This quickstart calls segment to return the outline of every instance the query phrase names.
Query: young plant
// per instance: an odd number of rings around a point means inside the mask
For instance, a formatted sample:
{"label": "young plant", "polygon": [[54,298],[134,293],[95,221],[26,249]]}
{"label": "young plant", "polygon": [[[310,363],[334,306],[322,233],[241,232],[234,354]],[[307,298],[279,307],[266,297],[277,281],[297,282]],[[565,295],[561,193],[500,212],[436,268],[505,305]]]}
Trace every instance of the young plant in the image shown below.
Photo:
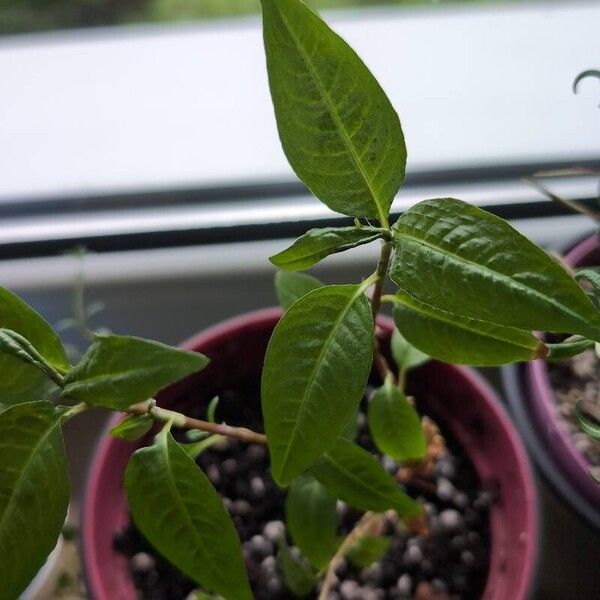
{"label": "young plant", "polygon": [[[358,408],[374,363],[381,380],[369,402],[368,420],[374,442],[382,453],[420,470],[444,448],[434,424],[424,428],[403,388],[407,372],[430,356],[450,362],[490,365],[544,357],[553,352],[571,351],[568,345],[547,346],[532,330],[563,332],[600,341],[600,313],[585,292],[561,265],[499,218],[453,198],[421,201],[390,224],[391,204],[405,174],[406,150],[399,118],[377,81],[353,50],[300,0],[262,0],[265,45],[270,86],[282,146],[292,167],[315,196],[334,211],[355,219],[348,226],[311,230],[270,260],[290,272],[305,270],[331,254],[378,241],[381,253],[370,277],[349,285],[324,285],[308,275],[278,274],[278,295],[287,309],[269,342],[262,378],[262,406],[266,434],[215,422],[214,408],[204,421],[157,406],[153,398],[162,388],[208,365],[207,357],[136,337],[94,334],[90,348],[77,364],[70,365],[60,339],[44,319],[8,290],[0,290],[0,390],[3,406],[0,418],[0,599],[16,599],[55,544],[65,518],[69,495],[62,425],[93,405],[130,415],[112,434],[132,440],[147,433],[155,421],[163,425],[153,444],[135,451],[124,476],[127,499],[135,524],[160,553],[204,589],[198,596],[243,600],[252,598],[238,535],[220,497],[192,458],[222,436],[269,446],[272,478],[281,486],[290,486],[286,504],[288,534],[303,556],[289,547],[285,535],[280,540],[279,563],[289,589],[301,597],[318,588],[325,599],[342,556],[364,566],[386,551],[390,541],[382,535],[382,515],[391,511],[417,528],[422,510],[372,454],[353,441]],[[383,301],[392,304],[397,329],[391,348],[399,369],[392,369],[381,350],[376,320]],[[364,513],[347,537],[339,540],[335,508],[338,499]],[[172,427],[196,430],[212,436],[182,446],[171,434]],[[395,294],[382,294],[387,279],[397,286]]]}

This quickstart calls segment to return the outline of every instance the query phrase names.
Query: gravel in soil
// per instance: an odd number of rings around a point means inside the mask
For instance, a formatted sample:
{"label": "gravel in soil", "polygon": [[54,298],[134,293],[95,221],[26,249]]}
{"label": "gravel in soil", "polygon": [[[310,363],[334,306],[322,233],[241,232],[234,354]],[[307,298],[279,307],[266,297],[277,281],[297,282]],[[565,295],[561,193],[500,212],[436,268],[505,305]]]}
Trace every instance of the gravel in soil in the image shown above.
{"label": "gravel in soil", "polygon": [[[389,514],[386,518],[386,534],[393,537],[390,549],[380,560],[361,570],[345,560],[336,572],[337,578],[328,600],[473,600],[481,596],[487,575],[490,543],[488,511],[495,497],[493,490],[483,490],[471,464],[451,440],[447,440],[448,450],[435,465],[430,476],[406,490],[424,504],[428,533],[412,533]],[[228,440],[212,447],[201,454],[197,461],[222,497],[239,533],[251,584],[256,600],[291,600],[295,598],[284,586],[276,560],[277,540],[284,530],[284,508],[285,492],[276,486],[268,473],[268,455],[264,447]],[[114,548],[129,557],[130,569],[140,600],[183,600],[197,587],[155,552],[133,524],[114,535]],[[248,380],[236,390],[223,391],[217,410],[217,420],[261,431],[260,414],[259,380]],[[361,515],[339,501],[340,534],[348,533]],[[374,451],[364,415],[360,412],[357,443]],[[400,466],[388,457],[379,457],[387,471],[396,475]],[[188,403],[188,415],[204,417],[205,406],[193,415]]]}
{"label": "gravel in soil", "polygon": [[600,409],[600,363],[593,349],[587,349],[585,352],[569,360],[556,363],[548,363],[550,380],[559,414],[563,417],[563,426],[572,438],[575,446],[585,457],[592,467],[600,467],[600,441],[581,431],[575,417],[575,406],[580,399],[591,409]]}

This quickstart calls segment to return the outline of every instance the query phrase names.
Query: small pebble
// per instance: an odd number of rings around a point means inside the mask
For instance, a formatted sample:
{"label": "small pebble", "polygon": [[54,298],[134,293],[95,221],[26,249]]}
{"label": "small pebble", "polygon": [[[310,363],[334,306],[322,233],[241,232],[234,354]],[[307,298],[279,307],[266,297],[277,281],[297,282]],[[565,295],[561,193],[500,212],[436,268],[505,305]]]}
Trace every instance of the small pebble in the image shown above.
{"label": "small pebble", "polygon": [[266,524],[263,529],[263,534],[265,538],[274,543],[275,543],[284,535],[285,531],[285,526],[282,521],[276,520],[278,521],[271,521]]}
{"label": "small pebble", "polygon": [[220,470],[216,464],[210,464],[206,471],[206,474],[212,484],[216,486],[220,483]]}
{"label": "small pebble", "polygon": [[455,460],[449,455],[445,455],[438,460],[434,467],[434,474],[441,477],[448,479],[453,479],[456,475],[456,471]]}
{"label": "small pebble", "polygon": [[228,458],[221,463],[221,469],[224,475],[230,475],[234,474],[237,470],[237,460],[230,458]]}
{"label": "small pebble", "polygon": [[388,473],[393,475],[397,472],[399,467],[398,463],[389,457],[388,456],[384,456],[382,462],[384,468]]}
{"label": "small pebble", "polygon": [[260,445],[256,444],[252,444],[247,447],[245,454],[246,457],[249,462],[255,465],[261,463],[265,459],[266,455],[264,448]]}
{"label": "small pebble", "polygon": [[261,568],[264,572],[269,573],[275,573],[277,569],[277,563],[276,558],[272,555],[265,558],[261,563]]}
{"label": "small pebble", "polygon": [[260,535],[254,535],[250,540],[249,544],[254,555],[259,557],[264,558],[273,553],[273,544],[262,536]]}
{"label": "small pebble", "polygon": [[283,589],[283,585],[281,579],[277,576],[273,576],[268,579],[266,584],[267,590],[270,594],[276,595],[281,593]]}
{"label": "small pebble", "polygon": [[475,556],[472,552],[468,550],[465,550],[461,552],[461,561],[464,565],[468,567],[472,567],[475,563],[476,561]]}
{"label": "small pebble", "polygon": [[447,478],[443,478],[443,477],[438,480],[436,488],[436,494],[439,499],[448,503],[452,498],[455,492],[455,488],[453,484]]}
{"label": "small pebble", "polygon": [[379,563],[376,562],[371,565],[363,569],[360,574],[360,577],[363,582],[378,585],[381,583],[382,575],[382,569]]}
{"label": "small pebble", "polygon": [[232,512],[239,515],[245,515],[250,513],[252,507],[251,507],[250,503],[245,500],[235,500],[232,504]]}
{"label": "small pebble", "polygon": [[132,570],[136,572],[142,573],[150,571],[154,568],[156,562],[153,556],[145,552],[141,552],[136,554],[131,558],[130,563]]}
{"label": "small pebble", "polygon": [[460,509],[465,510],[469,505],[469,499],[467,494],[463,492],[455,492],[452,501],[455,506]]}
{"label": "small pebble", "polygon": [[423,558],[423,553],[421,549],[418,545],[412,545],[408,546],[403,556],[403,561],[408,565],[415,565],[419,563]]}
{"label": "small pebble", "polygon": [[255,476],[250,481],[250,493],[255,499],[259,499],[264,497],[266,489],[264,481],[261,477]]}
{"label": "small pebble", "polygon": [[438,594],[445,594],[447,591],[447,586],[445,582],[441,579],[439,578],[435,578],[431,580],[431,584],[434,591]]}
{"label": "small pebble", "polygon": [[397,579],[396,587],[403,596],[409,598],[412,591],[412,577],[408,574],[404,574]]}
{"label": "small pebble", "polygon": [[342,600],[360,600],[360,597],[358,595],[360,588],[356,582],[352,580],[344,580],[339,587],[339,590]]}
{"label": "small pebble", "polygon": [[439,522],[442,529],[444,531],[447,533],[451,533],[460,529],[464,524],[463,519],[461,515],[457,510],[453,509],[447,509],[442,511],[439,515]]}
{"label": "small pebble", "polygon": [[476,510],[481,511],[487,510],[491,505],[493,501],[493,493],[484,490],[478,494],[474,502],[473,501],[473,506]]}

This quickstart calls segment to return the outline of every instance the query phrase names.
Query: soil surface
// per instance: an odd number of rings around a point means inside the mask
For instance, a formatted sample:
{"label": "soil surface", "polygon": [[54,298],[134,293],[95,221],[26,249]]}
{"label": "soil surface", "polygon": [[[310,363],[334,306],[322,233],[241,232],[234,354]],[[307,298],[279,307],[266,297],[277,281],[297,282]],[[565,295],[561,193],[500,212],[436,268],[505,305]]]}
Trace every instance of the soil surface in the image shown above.
{"label": "soil surface", "polygon": [[556,363],[548,363],[549,374],[551,385],[554,391],[554,398],[565,428],[571,436],[576,447],[594,468],[600,468],[600,441],[581,431],[574,414],[575,406],[579,400],[583,400],[583,406],[591,413],[596,411],[596,418],[600,420],[600,386],[600,361],[597,357],[594,350],[590,348],[574,358]]}
{"label": "soil surface", "polygon": [[[336,573],[338,578],[327,600],[473,600],[480,597],[487,577],[490,544],[488,510],[494,499],[494,491],[482,489],[473,467],[453,441],[446,439],[448,451],[440,458],[427,478],[421,478],[418,486],[406,490],[424,504],[428,533],[413,533],[391,516],[386,517],[385,534],[392,536],[391,548],[380,560],[362,569],[345,560]],[[248,573],[256,600],[291,600],[296,597],[285,588],[277,563],[277,540],[284,530],[284,491],[279,489],[269,475],[267,449],[258,445],[245,445],[234,440],[228,440],[203,452],[196,461],[211,480],[230,512],[241,539]],[[116,549],[129,557],[131,572],[140,600],[176,600],[194,597],[190,593],[197,587],[157,554],[132,524],[116,534],[113,541]],[[236,390],[214,391],[221,397],[216,414],[217,420],[262,431],[260,416],[259,379],[244,381]],[[338,502],[341,535],[350,531],[361,514]],[[364,412],[360,412],[357,443],[373,451]],[[399,465],[387,457],[380,457],[382,464],[393,476],[399,472]],[[185,409],[190,416],[205,417],[205,407],[197,404],[198,411]]]}

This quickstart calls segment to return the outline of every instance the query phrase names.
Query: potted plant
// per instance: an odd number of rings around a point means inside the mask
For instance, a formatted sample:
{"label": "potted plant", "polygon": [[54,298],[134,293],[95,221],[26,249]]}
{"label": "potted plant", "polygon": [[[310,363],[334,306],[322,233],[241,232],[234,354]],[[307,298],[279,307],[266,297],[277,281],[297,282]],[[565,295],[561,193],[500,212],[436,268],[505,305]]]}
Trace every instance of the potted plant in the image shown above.
{"label": "potted plant", "polygon": [[[271,261],[286,271],[301,272],[332,253],[379,240],[381,254],[372,274],[359,284],[325,285],[304,274],[279,275],[278,288],[286,313],[253,315],[208,332],[181,349],[129,336],[97,334],[80,362],[70,366],[58,336],[40,316],[8,290],[0,290],[3,410],[0,414],[0,575],[2,599],[17,596],[54,544],[64,519],[69,494],[60,426],[93,405],[129,415],[111,430],[116,439],[102,446],[92,470],[85,517],[86,557],[92,597],[134,598],[127,554],[132,537],[135,548],[133,575],[150,571],[148,594],[158,593],[160,569],[177,568],[181,594],[196,586],[195,597],[239,600],[254,597],[383,598],[525,598],[533,575],[536,526],[534,492],[523,451],[508,421],[488,390],[470,371],[436,362],[411,370],[428,355],[446,362],[492,365],[541,357],[570,348],[569,343],[545,344],[531,330],[566,332],[600,340],[600,312],[566,270],[502,220],[463,202],[449,198],[421,201],[390,225],[389,208],[404,175],[406,150],[399,118],[375,79],[350,47],[299,0],[263,0],[264,35],[270,86],[282,145],[293,169],[323,203],[356,220],[352,226],[309,231]],[[262,534],[248,539],[249,520],[259,518],[242,495],[263,496],[255,511],[274,505],[286,518],[259,524]],[[391,324],[377,319],[383,301],[392,304],[398,333],[389,340]],[[463,566],[447,576],[434,568],[452,554]],[[125,527],[127,536],[116,541],[122,553],[113,551],[112,536]],[[398,289],[393,295],[382,293],[388,276]],[[98,586],[99,567],[104,568],[104,588]],[[401,560],[415,577],[397,568]],[[138,450],[128,440],[143,438]]]}
{"label": "potted plant", "polygon": [[[600,403],[597,392],[598,363],[597,348],[592,339],[574,336],[570,340],[577,353],[558,354],[554,360],[532,362],[522,366],[510,365],[503,367],[503,380],[512,412],[542,472],[566,502],[596,528],[600,528]],[[575,278],[581,281],[590,297],[596,302],[598,280],[597,268],[600,264],[600,251],[597,232],[585,239],[569,244],[562,260],[574,273]],[[543,184],[542,179],[553,176],[582,176],[597,175],[596,170],[576,169],[567,172],[547,173],[531,178],[531,183],[551,200],[558,202],[572,211],[586,216],[597,223],[599,216],[594,207],[557,196]],[[582,73],[575,79],[574,90],[583,78],[600,75],[598,71],[589,70]]]}

